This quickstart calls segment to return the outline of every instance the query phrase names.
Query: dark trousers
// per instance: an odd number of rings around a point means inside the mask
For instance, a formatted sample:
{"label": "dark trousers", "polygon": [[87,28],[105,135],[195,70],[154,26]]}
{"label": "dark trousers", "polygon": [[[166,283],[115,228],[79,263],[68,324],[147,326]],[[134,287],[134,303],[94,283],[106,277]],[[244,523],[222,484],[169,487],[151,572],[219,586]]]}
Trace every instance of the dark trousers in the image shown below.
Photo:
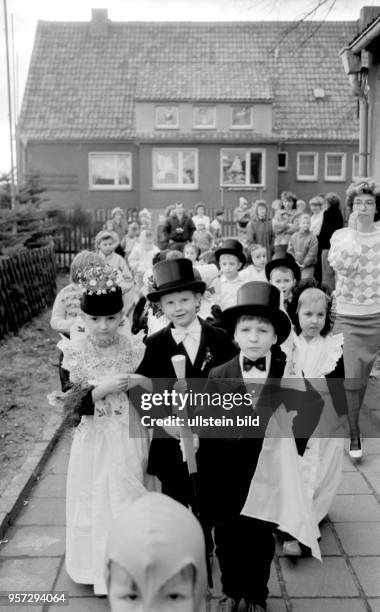
{"label": "dark trousers", "polygon": [[247,603],[254,603],[265,607],[268,591],[267,585],[269,581],[271,564],[274,554],[275,546],[273,534],[275,526],[270,523],[240,515],[228,518],[224,518],[215,523],[215,530],[214,535],[217,555],[221,570],[223,592],[237,601],[244,598]]}

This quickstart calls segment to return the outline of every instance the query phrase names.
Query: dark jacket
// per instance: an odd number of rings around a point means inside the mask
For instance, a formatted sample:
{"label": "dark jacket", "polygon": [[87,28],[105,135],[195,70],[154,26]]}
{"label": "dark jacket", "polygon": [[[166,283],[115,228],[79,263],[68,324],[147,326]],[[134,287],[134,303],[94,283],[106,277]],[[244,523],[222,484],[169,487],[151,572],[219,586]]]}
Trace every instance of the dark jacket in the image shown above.
{"label": "dark jacket", "polygon": [[337,230],[343,227],[344,223],[342,214],[339,208],[329,208],[324,211],[322,224],[320,233],[318,237],[319,247],[319,251],[326,250],[330,249],[330,240],[333,233]]}
{"label": "dark jacket", "polygon": [[166,235],[168,240],[176,243],[183,244],[189,241],[191,241],[195,228],[194,224],[192,220],[188,215],[184,214],[181,220],[176,216],[169,217],[164,225],[163,230]]}
{"label": "dark jacket", "polygon": [[[215,416],[242,417],[251,415],[259,417],[260,427],[254,429],[254,435],[250,428],[230,427],[220,434],[226,437],[210,438],[202,435],[198,455],[202,513],[211,520],[220,519],[226,516],[240,514],[248,493],[251,481],[255,472],[267,426],[272,415],[281,404],[289,411],[295,410],[297,414],[293,421],[293,432],[299,454],[303,454],[308,440],[318,424],[323,406],[323,400],[305,379],[307,391],[303,391],[280,387],[285,365],[285,355],[276,346],[272,351],[271,365],[267,381],[261,388],[254,410],[250,407],[239,406],[228,412],[221,407],[212,407],[211,411]],[[247,381],[243,380],[238,357],[235,358],[211,371],[204,391],[210,394],[217,393],[222,396],[226,393],[243,393],[247,391]]]}

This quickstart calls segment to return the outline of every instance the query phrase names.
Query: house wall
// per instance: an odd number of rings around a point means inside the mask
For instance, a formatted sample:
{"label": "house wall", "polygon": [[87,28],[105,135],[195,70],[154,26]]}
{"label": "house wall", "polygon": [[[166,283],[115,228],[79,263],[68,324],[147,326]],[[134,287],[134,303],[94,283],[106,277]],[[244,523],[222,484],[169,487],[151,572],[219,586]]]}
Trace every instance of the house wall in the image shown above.
{"label": "house wall", "polygon": [[[278,194],[285,190],[289,190],[296,194],[298,198],[307,201],[317,194],[322,193],[333,192],[337,193],[343,202],[345,198],[345,193],[348,186],[353,181],[353,154],[358,152],[358,142],[348,144],[346,143],[336,143],[327,145],[318,143],[304,144],[285,144],[281,150],[288,152],[288,171],[279,171],[278,176]],[[311,181],[297,180],[297,152],[314,152],[318,153],[318,179]],[[324,176],[325,170],[325,152],[338,153],[346,153],[346,170],[345,179],[341,181],[326,181]]]}
{"label": "house wall", "polygon": [[369,174],[374,177],[377,182],[380,182],[380,37],[374,41],[373,50],[369,57],[369,131],[369,150],[370,154],[369,163]]}
{"label": "house wall", "polygon": [[[111,143],[29,143],[24,155],[24,172],[35,170],[39,172],[43,181],[47,187],[46,196],[49,200],[51,205],[64,208],[71,208],[79,204],[84,208],[111,208],[118,205],[124,208],[139,207],[138,187],[139,180],[137,147],[133,144]],[[89,177],[88,156],[90,152],[131,152],[133,161],[132,166],[132,190],[94,189],[89,189]]]}
{"label": "house wall", "polygon": [[[155,108],[157,104],[150,102],[136,102],[136,133],[149,133],[167,131],[167,128],[162,130],[155,128]],[[264,134],[272,132],[272,103],[254,103],[249,105],[253,107],[253,130],[259,133]],[[178,106],[179,129],[169,130],[175,132],[179,131],[188,133],[193,131],[193,103],[176,103],[172,104],[168,103],[167,106]],[[226,132],[235,130],[231,128],[231,112],[232,104],[214,103],[209,104],[216,107],[216,125],[215,129],[210,129],[209,132],[221,131]]]}
{"label": "house wall", "polygon": [[[272,201],[277,194],[277,145],[271,144],[260,145],[255,143],[254,148],[262,148],[266,150],[265,188],[260,190],[250,189],[220,188],[220,149],[230,145],[198,145],[199,175],[199,189],[190,191],[181,189],[152,190],[152,149],[156,147],[152,144],[140,145],[140,206],[155,209],[162,209],[180,199],[188,208],[200,201],[205,202],[206,206],[212,208],[232,208],[237,205],[239,197],[243,196],[249,201],[263,198]],[[235,148],[240,146],[234,144]]]}

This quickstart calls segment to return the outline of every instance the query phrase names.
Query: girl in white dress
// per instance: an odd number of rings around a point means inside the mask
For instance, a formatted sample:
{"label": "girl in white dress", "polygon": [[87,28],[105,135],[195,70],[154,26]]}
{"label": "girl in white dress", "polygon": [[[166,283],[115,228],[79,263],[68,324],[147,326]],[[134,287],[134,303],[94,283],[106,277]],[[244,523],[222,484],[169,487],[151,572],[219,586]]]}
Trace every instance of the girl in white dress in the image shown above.
{"label": "girl in white dress", "polygon": [[[344,443],[345,425],[347,425],[347,402],[344,387],[343,334],[332,335],[331,299],[317,285],[316,281],[311,280],[303,282],[297,291],[292,304],[294,315],[293,351],[285,375],[307,378],[324,399],[325,404],[319,424],[312,437],[308,442],[304,453],[299,459],[314,521],[317,527],[329,511],[341,480]],[[289,549],[291,554],[295,555],[297,548],[294,541],[285,541],[284,546]]]}
{"label": "girl in white dress", "polygon": [[93,267],[86,270],[80,279],[83,289],[81,305],[86,333],[69,340],[65,337],[58,345],[63,352],[63,366],[69,373],[71,383],[80,388],[93,387],[91,395],[94,406],[94,415],[83,415],[73,437],[68,470],[66,508],[67,521],[66,544],[66,570],[74,582],[93,584],[95,595],[107,594],[104,574],[105,550],[109,527],[113,519],[118,516],[121,506],[146,492],[148,483],[146,471],[149,443],[148,431],[142,425],[138,414],[128,397],[127,390],[140,385],[144,390],[151,391],[151,381],[134,373],[143,356],[145,348],[140,334],[136,336],[118,332],[123,307],[122,294],[115,271],[108,268]]}

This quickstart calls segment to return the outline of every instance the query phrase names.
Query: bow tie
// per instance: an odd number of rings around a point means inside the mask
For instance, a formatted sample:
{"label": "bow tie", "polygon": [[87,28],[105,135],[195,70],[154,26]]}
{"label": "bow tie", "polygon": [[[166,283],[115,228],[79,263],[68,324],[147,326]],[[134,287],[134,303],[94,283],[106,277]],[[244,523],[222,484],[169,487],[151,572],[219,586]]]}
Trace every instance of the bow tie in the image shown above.
{"label": "bow tie", "polygon": [[257,369],[261,371],[265,371],[266,369],[266,361],[265,357],[262,357],[254,361],[253,361],[248,358],[244,356],[243,359],[243,371],[245,372],[249,371],[252,367],[256,367]]}
{"label": "bow tie", "polygon": [[187,329],[173,328],[171,331],[174,340],[175,340],[176,344],[183,342],[186,338],[190,338],[194,340],[194,341],[198,341],[200,340],[201,330],[193,329]]}

